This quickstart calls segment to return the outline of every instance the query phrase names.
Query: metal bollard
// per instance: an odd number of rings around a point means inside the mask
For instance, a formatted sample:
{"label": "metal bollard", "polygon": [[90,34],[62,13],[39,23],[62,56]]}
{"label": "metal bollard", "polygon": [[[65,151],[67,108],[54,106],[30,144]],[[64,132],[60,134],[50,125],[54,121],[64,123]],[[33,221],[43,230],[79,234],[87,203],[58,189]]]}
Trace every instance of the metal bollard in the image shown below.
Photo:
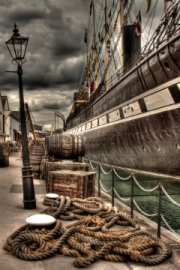
{"label": "metal bollard", "polygon": [[112,169],[112,207],[114,207],[114,169]]}
{"label": "metal bollard", "polygon": [[134,195],[134,176],[135,175],[131,174],[131,218],[133,218],[133,208],[134,204],[133,201],[134,197],[133,199]]}
{"label": "metal bollard", "polygon": [[158,190],[159,190],[158,195],[158,227],[157,234],[158,238],[161,238],[161,195],[162,187],[163,187],[161,183],[159,183]]}
{"label": "metal bollard", "polygon": [[100,164],[98,164],[98,197],[102,196],[101,195],[100,184]]}

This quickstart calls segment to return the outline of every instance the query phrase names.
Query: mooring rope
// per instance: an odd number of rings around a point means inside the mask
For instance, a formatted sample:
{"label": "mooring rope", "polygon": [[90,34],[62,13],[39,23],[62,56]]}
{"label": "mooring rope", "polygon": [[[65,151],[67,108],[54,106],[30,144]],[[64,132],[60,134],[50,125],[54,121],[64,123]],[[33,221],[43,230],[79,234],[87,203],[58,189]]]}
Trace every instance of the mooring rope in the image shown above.
{"label": "mooring rope", "polygon": [[[56,224],[43,228],[26,224],[22,226],[14,232],[8,237],[4,246],[5,250],[15,255],[19,258],[32,261],[45,259],[60,254],[75,257],[74,264],[77,267],[84,267],[89,265],[99,259],[109,260],[115,262],[121,262],[129,260],[136,261],[151,265],[159,264],[169,257],[171,253],[166,244],[156,237],[144,231],[140,230],[139,226],[131,217],[124,213],[118,211],[111,207],[107,207],[103,200],[97,197],[91,197],[83,200],[77,198],[71,199],[68,197],[60,196],[56,201],[52,199],[44,199],[44,204],[50,206],[41,212],[51,215],[56,218]],[[62,225],[61,218],[65,220],[71,220],[78,219],[65,226]]]}

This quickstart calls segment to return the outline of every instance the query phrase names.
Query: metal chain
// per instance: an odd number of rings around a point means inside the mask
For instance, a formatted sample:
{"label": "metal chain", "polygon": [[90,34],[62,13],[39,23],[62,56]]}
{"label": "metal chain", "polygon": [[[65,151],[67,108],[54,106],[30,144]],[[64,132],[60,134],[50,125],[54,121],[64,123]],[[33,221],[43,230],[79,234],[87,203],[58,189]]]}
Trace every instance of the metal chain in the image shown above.
{"label": "metal chain", "polygon": [[98,166],[97,164],[97,167],[94,168],[91,161],[90,162],[91,167],[93,170],[97,170]]}
{"label": "metal chain", "polygon": [[144,188],[140,185],[134,175],[133,178],[138,187],[145,192],[151,192],[156,190],[157,188],[158,190],[159,185],[158,185],[152,189],[148,190]]}
{"label": "metal chain", "polygon": [[113,170],[117,177],[121,180],[129,180],[131,177],[131,175],[127,176],[129,177],[123,178],[120,176],[118,174],[114,168]]}
{"label": "metal chain", "polygon": [[178,236],[180,236],[180,235],[175,232],[167,222],[165,218],[163,216],[161,217],[165,224],[171,232],[177,235]]}
{"label": "metal chain", "polygon": [[107,175],[111,173],[112,172],[112,168],[109,172],[105,172],[104,169],[103,169],[101,164],[99,164],[102,171],[105,175]]}
{"label": "metal chain", "polygon": [[82,160],[83,163],[88,163],[84,161],[86,160],[84,159],[83,157]]}
{"label": "metal chain", "polygon": [[133,200],[133,201],[135,205],[142,214],[146,216],[152,217],[157,216],[157,212],[156,214],[149,214],[144,212],[138,205],[134,199]]}
{"label": "metal chain", "polygon": [[180,207],[180,204],[173,200],[163,187],[162,186],[162,190],[164,193],[173,204],[179,207]]}
{"label": "metal chain", "polygon": [[111,191],[113,189],[111,188],[110,190],[106,190],[102,184],[101,180],[99,180],[101,186],[103,190],[107,193]]}
{"label": "metal chain", "polygon": [[114,191],[118,198],[123,201],[128,201],[132,198],[125,198],[127,199],[120,197],[115,188],[114,187]]}

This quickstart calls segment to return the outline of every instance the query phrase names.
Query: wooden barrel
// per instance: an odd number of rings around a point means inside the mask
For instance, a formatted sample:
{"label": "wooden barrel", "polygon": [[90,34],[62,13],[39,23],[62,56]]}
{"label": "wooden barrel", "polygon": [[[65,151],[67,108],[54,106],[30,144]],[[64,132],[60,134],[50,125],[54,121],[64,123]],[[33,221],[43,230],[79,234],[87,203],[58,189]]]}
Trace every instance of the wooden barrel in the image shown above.
{"label": "wooden barrel", "polygon": [[0,167],[4,167],[9,166],[9,152],[5,149],[4,149],[3,145],[0,144]]}
{"label": "wooden barrel", "polygon": [[46,137],[45,144],[45,149],[46,155],[53,156],[56,158],[76,158],[79,156],[84,156],[85,152],[85,139],[83,136],[68,134],[57,134],[55,135],[54,135]]}

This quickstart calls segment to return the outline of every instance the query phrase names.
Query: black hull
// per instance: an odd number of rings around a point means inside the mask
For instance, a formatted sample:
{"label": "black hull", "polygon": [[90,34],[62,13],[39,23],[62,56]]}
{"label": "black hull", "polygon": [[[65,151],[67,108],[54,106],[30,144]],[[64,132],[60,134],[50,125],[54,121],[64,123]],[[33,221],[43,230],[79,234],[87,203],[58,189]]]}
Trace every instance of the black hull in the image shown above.
{"label": "black hull", "polygon": [[[180,34],[144,58],[139,64],[126,74],[122,78],[118,83],[99,97],[92,101],[78,114],[74,113],[67,121],[67,132],[75,134],[80,134],[86,138],[86,157],[95,161],[105,163],[111,165],[138,170],[175,176],[180,176],[180,76]],[[153,106],[150,105],[154,102]]]}
{"label": "black hull", "polygon": [[122,167],[156,173],[166,174],[176,176],[180,176],[180,108],[162,112],[153,115],[149,115],[122,123],[120,123],[110,126],[106,126],[99,129],[90,131],[84,134],[86,138],[86,152],[85,157],[95,161]]}

